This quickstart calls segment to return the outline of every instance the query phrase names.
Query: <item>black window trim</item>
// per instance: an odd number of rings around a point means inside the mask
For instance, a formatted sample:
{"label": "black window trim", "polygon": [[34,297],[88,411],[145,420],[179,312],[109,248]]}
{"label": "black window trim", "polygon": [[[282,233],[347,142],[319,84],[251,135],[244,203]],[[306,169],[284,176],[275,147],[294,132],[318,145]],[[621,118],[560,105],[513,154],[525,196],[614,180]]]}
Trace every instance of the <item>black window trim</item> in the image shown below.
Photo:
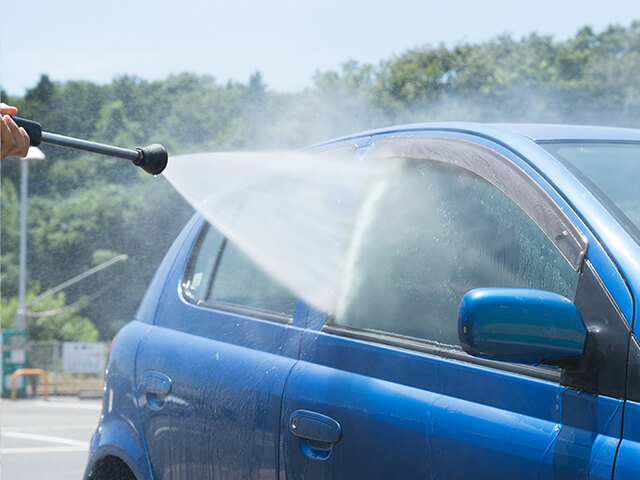
{"label": "black window trim", "polygon": [[485,359],[469,355],[459,347],[419,338],[383,331],[345,326],[328,323],[331,317],[327,316],[327,322],[321,329],[322,333],[401,348],[414,352],[419,352],[491,368],[512,373],[520,374],[560,384],[561,376],[561,370],[556,368],[518,364]]}
{"label": "black window trim", "polygon": [[[205,292],[205,298],[209,298],[211,296],[214,284],[215,278],[217,274],[221,260],[227,245],[227,238],[223,236],[223,238],[218,250],[218,252],[211,273]],[[209,224],[207,224],[209,229],[214,228]]]}
{"label": "black window trim", "polygon": [[275,312],[258,308],[225,302],[217,301],[209,301],[201,300],[195,301],[185,296],[189,301],[191,303],[197,306],[223,313],[245,316],[258,319],[286,325],[291,325],[293,322],[293,316],[282,314]]}

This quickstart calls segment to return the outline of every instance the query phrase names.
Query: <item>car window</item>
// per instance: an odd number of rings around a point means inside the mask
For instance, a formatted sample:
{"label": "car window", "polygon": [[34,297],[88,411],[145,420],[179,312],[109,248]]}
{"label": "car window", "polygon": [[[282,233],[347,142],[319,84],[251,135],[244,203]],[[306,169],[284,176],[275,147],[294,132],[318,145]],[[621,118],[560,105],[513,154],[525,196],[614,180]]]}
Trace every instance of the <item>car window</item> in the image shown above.
{"label": "car window", "polygon": [[183,291],[188,298],[193,301],[202,301],[206,299],[210,290],[216,261],[224,238],[222,234],[216,230],[207,226],[200,234],[192,250],[183,279]]}
{"label": "car window", "polygon": [[289,317],[293,316],[297,297],[267,274],[235,245],[224,238],[222,234],[210,225],[206,225],[200,233],[190,253],[183,279],[182,285],[186,298],[195,303],[223,309],[230,306],[234,310],[245,307]]}
{"label": "car window", "polygon": [[293,316],[296,300],[296,296],[290,291],[264,272],[237,247],[232,242],[226,242],[218,264],[212,288],[208,300],[216,302],[221,302],[264,310],[289,316]]}
{"label": "car window", "polygon": [[579,275],[534,222],[503,192],[477,175],[454,165],[424,160],[400,160],[400,164],[363,211],[356,226],[339,299],[331,321],[334,325],[390,332],[457,346],[457,313],[461,298],[469,290],[480,287],[516,287],[549,290],[573,299]]}
{"label": "car window", "polygon": [[539,144],[560,160],[564,162],[618,219],[623,227],[640,243],[640,194],[636,183],[640,170],[640,165],[637,160],[640,153],[640,145],[635,143],[593,142],[543,142]]}

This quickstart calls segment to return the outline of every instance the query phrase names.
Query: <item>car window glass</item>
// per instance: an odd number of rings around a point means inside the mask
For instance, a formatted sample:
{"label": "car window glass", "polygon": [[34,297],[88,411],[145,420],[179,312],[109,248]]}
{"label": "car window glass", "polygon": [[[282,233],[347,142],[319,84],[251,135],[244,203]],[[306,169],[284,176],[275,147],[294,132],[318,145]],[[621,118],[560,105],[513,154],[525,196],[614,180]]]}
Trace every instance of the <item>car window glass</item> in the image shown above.
{"label": "car window glass", "polygon": [[194,246],[191,253],[183,279],[183,291],[188,298],[195,301],[205,300],[211,287],[211,282],[215,267],[215,263],[219,253],[223,240],[222,234],[209,226],[205,226]]}
{"label": "car window glass", "polygon": [[500,190],[478,176],[458,167],[438,162],[403,160],[371,202],[364,206],[355,229],[341,293],[332,321],[337,325],[378,330],[430,340],[457,346],[457,313],[461,298],[469,290],[480,287],[511,287],[534,288],[552,291],[573,299],[577,283],[578,275],[546,236],[526,214]]}
{"label": "car window glass", "polygon": [[627,143],[587,142],[562,142],[560,143],[541,143],[542,146],[556,157],[569,165],[572,171],[578,170],[578,176],[582,181],[620,221],[621,225],[640,243],[640,193],[636,183],[640,170],[640,165],[637,160],[640,153],[640,145]]}
{"label": "car window glass", "polygon": [[296,298],[294,294],[264,272],[231,242],[227,242],[225,246],[217,267],[216,273],[208,300],[216,302],[222,302],[264,310],[289,316],[293,316],[295,308]]}

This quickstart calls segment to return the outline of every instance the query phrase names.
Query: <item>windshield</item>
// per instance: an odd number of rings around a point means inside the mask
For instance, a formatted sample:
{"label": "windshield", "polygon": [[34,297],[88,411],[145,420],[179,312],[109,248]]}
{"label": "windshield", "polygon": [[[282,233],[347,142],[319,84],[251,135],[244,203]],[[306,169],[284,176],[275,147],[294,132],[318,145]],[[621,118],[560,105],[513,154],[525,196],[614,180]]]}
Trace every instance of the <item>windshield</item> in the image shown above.
{"label": "windshield", "polygon": [[571,142],[541,144],[541,146],[567,165],[587,186],[612,213],[620,222],[625,229],[640,243],[640,191],[638,184],[640,177],[640,143]]}

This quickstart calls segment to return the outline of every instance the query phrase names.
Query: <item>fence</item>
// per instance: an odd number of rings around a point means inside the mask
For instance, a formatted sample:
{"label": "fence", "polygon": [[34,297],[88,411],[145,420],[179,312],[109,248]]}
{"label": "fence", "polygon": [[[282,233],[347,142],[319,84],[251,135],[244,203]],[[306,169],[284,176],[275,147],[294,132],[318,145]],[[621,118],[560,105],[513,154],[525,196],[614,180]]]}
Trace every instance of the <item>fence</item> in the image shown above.
{"label": "fence", "polygon": [[[73,347],[75,345],[68,345],[64,347],[65,343],[58,341],[48,341],[46,342],[31,342],[21,345],[2,345],[3,354],[15,350],[24,350],[26,354],[26,366],[30,368],[40,368],[46,372],[50,382],[49,393],[56,395],[93,395],[97,396],[102,394],[104,375],[104,366],[103,364],[100,373],[72,373],[78,371],[78,368],[73,368],[73,348],[69,354],[69,346]],[[43,395],[43,383],[36,377],[26,377],[26,396],[34,395]],[[108,344],[103,344],[104,352],[108,349]],[[67,347],[67,354],[62,353]],[[66,360],[66,364],[63,363],[63,356]]]}

